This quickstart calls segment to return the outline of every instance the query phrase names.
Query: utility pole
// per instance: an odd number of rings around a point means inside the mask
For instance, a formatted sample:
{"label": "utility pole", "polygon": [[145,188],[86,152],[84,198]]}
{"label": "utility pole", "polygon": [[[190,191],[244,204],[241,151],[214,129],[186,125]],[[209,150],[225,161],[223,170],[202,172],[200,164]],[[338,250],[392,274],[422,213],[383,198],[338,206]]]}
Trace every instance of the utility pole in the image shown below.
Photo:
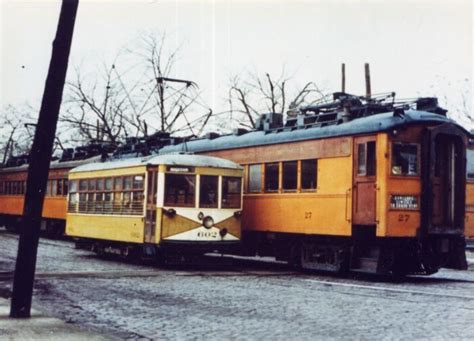
{"label": "utility pole", "polygon": [[371,83],[370,74],[369,63],[365,63],[365,74],[366,92],[366,97],[369,98],[371,97]]}
{"label": "utility pole", "polygon": [[67,69],[70,50],[78,4],[78,0],[63,0],[55,39],[53,43],[52,54],[37,125],[30,155],[30,161],[28,169],[27,184],[23,216],[21,224],[19,245],[14,277],[11,303],[10,318],[27,318],[31,316],[31,306],[34,280],[41,219],[44,197],[58,118]]}
{"label": "utility pole", "polygon": [[341,83],[341,90],[344,94],[345,92],[345,84],[346,80],[345,75],[345,63],[342,63],[341,70],[341,74],[342,78]]}

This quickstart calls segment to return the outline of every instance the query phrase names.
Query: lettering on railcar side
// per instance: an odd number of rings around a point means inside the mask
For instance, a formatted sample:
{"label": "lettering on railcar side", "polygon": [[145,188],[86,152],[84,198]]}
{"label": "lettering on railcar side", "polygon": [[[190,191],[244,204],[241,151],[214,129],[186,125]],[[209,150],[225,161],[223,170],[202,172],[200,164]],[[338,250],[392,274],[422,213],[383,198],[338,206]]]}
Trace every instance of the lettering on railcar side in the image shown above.
{"label": "lettering on railcar side", "polygon": [[399,222],[408,222],[410,218],[410,215],[408,214],[399,214],[398,219]]}

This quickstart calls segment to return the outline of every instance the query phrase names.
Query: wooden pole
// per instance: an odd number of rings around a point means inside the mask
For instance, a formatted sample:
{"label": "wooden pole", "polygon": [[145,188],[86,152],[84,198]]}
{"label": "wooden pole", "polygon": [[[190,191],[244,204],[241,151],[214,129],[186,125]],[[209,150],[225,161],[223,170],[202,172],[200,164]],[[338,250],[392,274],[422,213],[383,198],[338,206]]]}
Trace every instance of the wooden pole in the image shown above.
{"label": "wooden pole", "polygon": [[52,54],[37,125],[31,150],[28,170],[27,183],[23,216],[21,224],[20,237],[13,284],[10,317],[17,318],[27,318],[31,316],[31,305],[41,221],[41,216],[52,151],[64,85],[78,4],[78,0],[63,0],[55,38],[52,49]]}
{"label": "wooden pole", "polygon": [[370,74],[369,63],[365,63],[365,74],[366,92],[366,97],[369,98],[371,97],[371,85]]}
{"label": "wooden pole", "polygon": [[345,80],[346,82],[345,74],[345,63],[342,63],[341,70],[342,75],[341,90],[344,94],[345,92]]}

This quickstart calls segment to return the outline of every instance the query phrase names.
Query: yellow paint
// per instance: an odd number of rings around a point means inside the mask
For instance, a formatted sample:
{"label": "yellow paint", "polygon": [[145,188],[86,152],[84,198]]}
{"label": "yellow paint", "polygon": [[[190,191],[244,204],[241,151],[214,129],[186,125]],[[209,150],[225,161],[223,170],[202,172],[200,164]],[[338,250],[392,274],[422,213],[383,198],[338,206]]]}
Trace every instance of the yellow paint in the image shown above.
{"label": "yellow paint", "polygon": [[320,194],[334,194],[345,195],[348,190],[352,188],[352,157],[337,157],[339,158],[318,159],[318,170],[317,193]]}
{"label": "yellow paint", "polygon": [[200,226],[202,226],[201,222],[194,221],[182,216],[178,215],[171,217],[165,214],[162,215],[161,235],[161,239],[162,239],[184,232],[191,230]]}
{"label": "yellow paint", "polygon": [[84,172],[77,172],[69,173],[69,180],[82,179],[99,178],[106,177],[110,177],[142,174],[146,172],[146,166],[135,166],[135,167],[100,170]]}
{"label": "yellow paint", "polygon": [[[187,174],[210,175],[217,175],[237,177],[242,177],[242,170],[236,169],[217,168],[211,167],[201,167],[181,166],[183,167],[189,167],[195,170],[192,172],[170,172],[166,169],[171,166],[165,165],[159,165],[159,172],[163,173],[176,174]],[[176,165],[171,167],[179,168],[180,166]]]}
{"label": "yellow paint", "polygon": [[351,235],[351,225],[344,213],[346,209],[346,203],[351,200],[344,195],[291,194],[284,194],[280,195],[248,195],[244,201],[243,218],[242,226],[247,230],[256,231],[268,231],[273,232],[347,236]]}
{"label": "yellow paint", "polygon": [[215,227],[216,227],[222,230],[223,228],[227,229],[228,233],[240,239],[241,237],[241,222],[240,218],[236,218],[235,216],[231,216],[231,217],[216,224]]}
{"label": "yellow paint", "polygon": [[21,215],[22,215],[23,212],[24,198],[23,196],[15,195],[1,195],[0,198],[0,214]]}
{"label": "yellow paint", "polygon": [[[66,212],[67,206],[66,197],[45,197],[42,214],[43,218],[59,219],[64,220],[66,219]],[[2,195],[0,198],[0,214],[17,215],[23,215],[24,200],[24,196],[16,195]]]}
{"label": "yellow paint", "polygon": [[101,215],[75,214],[67,214],[66,235],[73,237],[83,237],[97,239],[136,243],[143,243],[144,239],[144,217]]}
{"label": "yellow paint", "polygon": [[323,159],[318,159],[318,169],[317,190],[312,192],[301,192],[265,194],[245,194],[242,221],[242,229],[249,231],[262,231],[324,235],[350,236],[351,232],[352,198],[351,190],[352,184],[352,173],[347,170],[352,170],[352,155],[345,157],[338,157]]}
{"label": "yellow paint", "polygon": [[474,182],[470,181],[469,180],[466,184],[466,207],[465,230],[465,234],[466,238],[474,238]]}
{"label": "yellow paint", "polygon": [[388,229],[387,236],[392,237],[415,237],[420,226],[420,211],[410,210],[389,210],[388,215],[387,221]]}
{"label": "yellow paint", "polygon": [[155,237],[155,243],[157,244],[161,242],[162,221],[163,209],[161,208],[157,208],[156,211],[156,218]]}
{"label": "yellow paint", "polygon": [[377,173],[378,203],[377,210],[379,222],[377,229],[377,236],[384,237],[412,237],[416,236],[421,223],[419,210],[390,210],[390,195],[410,195],[417,196],[419,205],[421,204],[421,180],[420,176],[413,177],[403,176],[391,176],[391,162],[390,158],[391,152],[391,144],[386,133],[378,135]]}

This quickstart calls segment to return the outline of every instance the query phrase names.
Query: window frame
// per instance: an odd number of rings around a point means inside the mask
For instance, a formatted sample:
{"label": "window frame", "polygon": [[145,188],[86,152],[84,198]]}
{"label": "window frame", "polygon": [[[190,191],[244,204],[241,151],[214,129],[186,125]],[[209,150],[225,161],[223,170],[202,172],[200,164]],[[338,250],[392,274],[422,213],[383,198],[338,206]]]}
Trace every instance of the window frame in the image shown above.
{"label": "window frame", "polygon": [[[300,170],[299,172],[300,190],[302,193],[307,192],[316,192],[318,188],[318,173],[319,175],[318,166],[319,162],[317,161],[320,159],[315,158],[314,159],[310,159],[300,160]],[[308,162],[312,160],[315,164],[315,179],[314,177],[315,183],[315,187],[313,188],[303,188],[303,164],[304,162]]]}
{"label": "window frame", "polygon": [[[267,162],[269,163],[264,163],[264,174],[263,189],[264,193],[278,193],[280,190],[280,176],[281,172],[280,167],[280,162]],[[267,167],[269,167],[270,166],[276,166],[276,189],[268,189],[267,183]]]}
{"label": "window frame", "polygon": [[[179,173],[167,172],[165,173],[164,182],[164,191],[163,204],[164,206],[173,207],[195,208],[196,208],[197,201],[196,203],[197,187],[196,189],[197,182],[197,175],[194,173]],[[167,199],[168,195],[167,190],[168,192],[167,182],[168,176],[190,176],[194,178],[194,190],[192,199],[189,204],[184,204],[170,203]]]}
{"label": "window frame", "polygon": [[[70,194],[77,194],[77,207],[73,207],[72,205],[68,205],[68,212],[73,213],[93,214],[104,215],[121,215],[144,216],[145,202],[145,174],[138,173],[131,175],[103,177],[71,180],[72,181],[77,181],[76,192],[70,192]],[[123,189],[124,178],[128,178],[132,179],[136,176],[143,177],[141,189],[133,188],[133,179],[130,189]],[[112,184],[110,189],[106,189],[106,183]],[[91,190],[89,183],[95,184]],[[96,186],[102,182],[102,186]],[[120,187],[115,185],[120,183]],[[106,201],[106,197],[111,199]],[[83,186],[81,190],[81,183]]]}
{"label": "window frame", "polygon": [[[281,190],[284,192],[290,192],[288,193],[296,192],[298,191],[299,177],[299,161],[297,160],[290,160],[286,161],[282,161],[281,164]],[[285,165],[291,164],[295,162],[295,175],[294,173],[295,187],[293,188],[285,188]]]}
{"label": "window frame", "polygon": [[[201,208],[212,208],[216,209],[219,208],[219,181],[220,176],[217,175],[201,174],[199,176],[199,196],[198,207]],[[212,206],[211,204],[202,205],[203,185],[203,178],[212,178],[215,183],[215,202]]]}
{"label": "window frame", "polygon": [[472,156],[472,161],[474,164],[474,149],[470,148],[466,148],[466,181],[470,183],[473,183],[474,181],[474,172],[472,173],[473,175],[473,177],[469,177],[468,167],[469,161],[469,153],[470,151],[473,155]]}
{"label": "window frame", "polygon": [[[251,194],[255,194],[262,193],[263,191],[264,185],[262,173],[263,168],[263,164],[259,163],[255,163],[257,164],[249,164],[248,166],[247,187],[247,193]],[[256,175],[256,179],[258,179],[258,190],[252,190],[251,187],[251,169],[254,167],[258,167],[258,172]]]}
{"label": "window frame", "polygon": [[[403,141],[395,140],[391,141],[389,155],[390,153],[389,168],[389,176],[397,178],[419,178],[421,175],[421,145],[419,142]],[[417,170],[416,174],[393,174],[394,160],[394,155],[395,149],[394,147],[396,144],[405,146],[408,145],[415,146],[417,151],[416,154],[416,170]]]}

